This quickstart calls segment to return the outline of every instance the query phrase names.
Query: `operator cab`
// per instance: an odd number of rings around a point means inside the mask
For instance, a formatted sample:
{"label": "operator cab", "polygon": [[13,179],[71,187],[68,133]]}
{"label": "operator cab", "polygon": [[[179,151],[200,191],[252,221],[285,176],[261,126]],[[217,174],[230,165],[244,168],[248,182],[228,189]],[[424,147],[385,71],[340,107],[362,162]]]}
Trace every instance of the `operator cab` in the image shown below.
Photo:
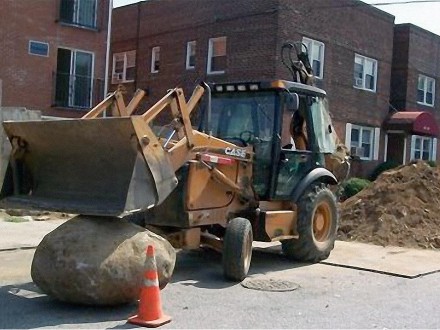
{"label": "operator cab", "polygon": [[210,111],[204,111],[200,129],[204,132],[243,147],[251,144],[255,153],[253,167],[253,188],[261,200],[284,200],[289,199],[298,183],[313,169],[325,165],[324,154],[335,152],[335,137],[328,109],[325,92],[315,87],[293,82],[281,80],[276,81],[229,84],[216,84],[210,85]]}

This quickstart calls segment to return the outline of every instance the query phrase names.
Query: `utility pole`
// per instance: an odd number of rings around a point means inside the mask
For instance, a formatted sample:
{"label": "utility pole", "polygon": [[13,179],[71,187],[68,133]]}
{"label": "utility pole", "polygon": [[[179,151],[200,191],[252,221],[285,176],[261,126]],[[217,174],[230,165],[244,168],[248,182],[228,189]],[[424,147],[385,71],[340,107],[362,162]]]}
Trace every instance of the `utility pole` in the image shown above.
{"label": "utility pole", "polygon": [[3,129],[3,118],[2,97],[2,79],[0,79],[0,188],[2,187],[3,183],[3,178],[5,171],[6,173],[6,168],[5,164],[7,161],[5,155],[4,148],[6,136]]}
{"label": "utility pole", "polygon": [[[0,128],[0,133],[2,137],[3,135],[3,127],[2,125],[3,121],[3,117],[2,100],[2,79],[0,79],[0,123],[1,127]],[[0,147],[0,158],[2,154],[3,156],[3,141],[1,137],[0,140],[1,140]]]}
{"label": "utility pole", "polygon": [[108,92],[109,80],[109,73],[110,57],[111,35],[112,18],[113,0],[109,0],[108,15],[107,30],[106,51],[105,71],[104,84],[104,97],[102,98],[105,98]]}

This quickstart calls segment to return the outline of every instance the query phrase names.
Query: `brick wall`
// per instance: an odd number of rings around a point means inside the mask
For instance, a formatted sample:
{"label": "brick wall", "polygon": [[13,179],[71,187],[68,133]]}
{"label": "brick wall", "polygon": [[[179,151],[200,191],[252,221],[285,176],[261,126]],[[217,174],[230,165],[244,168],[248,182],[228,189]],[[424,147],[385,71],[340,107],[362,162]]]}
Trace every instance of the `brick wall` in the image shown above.
{"label": "brick wall", "polygon": [[[112,39],[112,52],[126,51],[136,46],[130,31],[137,31],[137,7],[140,6],[139,37],[137,59],[137,80],[135,84],[128,84],[128,89],[142,88],[147,90],[149,95],[148,106],[165,94],[166,90],[178,86],[183,87],[186,94],[190,94],[197,83],[201,81],[216,82],[236,80],[244,80],[271,79],[275,74],[276,39],[277,19],[276,7],[278,1],[274,0],[261,1],[257,0],[226,1],[205,0],[202,7],[198,1],[188,0],[163,0],[159,1],[154,0],[120,8],[114,10],[115,22]],[[207,59],[209,38],[227,36],[227,68],[224,75],[207,75]],[[196,41],[196,62],[195,69],[185,70],[186,50],[188,41]],[[160,73],[150,73],[152,47],[160,46]],[[116,30],[116,21],[130,21],[127,25],[121,26]]]}
{"label": "brick wall", "polygon": [[[421,28],[411,24],[400,24],[395,26],[394,31],[394,51],[392,75],[392,89],[391,102],[397,110],[422,111],[428,111],[432,113],[436,119],[438,125],[440,125],[440,87],[440,36],[434,34]],[[420,74],[435,79],[435,95],[434,106],[428,106],[417,103],[417,96],[418,78]],[[411,151],[411,145],[409,137],[407,139],[407,153],[406,161],[410,161]],[[437,151],[440,146],[437,143]],[[437,152],[437,159],[439,158]]]}
{"label": "brick wall", "polygon": [[[384,12],[355,0],[314,0],[293,2],[288,0],[281,0],[278,38],[279,46],[286,40],[300,40],[305,37],[322,42],[325,46],[325,53],[323,79],[317,80],[316,84],[327,91],[330,107],[337,132],[341,139],[345,139],[345,124],[350,123],[363,126],[380,127],[389,112],[390,84],[393,47],[393,37],[394,17]],[[355,53],[378,61],[378,72],[376,92],[353,88],[354,61]],[[379,159],[375,161],[364,161],[358,160],[353,163],[352,176],[367,176],[377,164],[383,161],[384,153],[384,135],[382,131],[379,143]],[[289,78],[289,73],[277,59],[277,76]]]}
{"label": "brick wall", "polygon": [[[137,45],[132,31],[139,31],[137,62],[137,82],[127,86],[131,90],[142,88],[149,92],[149,98],[144,107],[152,104],[170,88],[183,86],[187,95],[199,80],[220,82],[225,81],[273,79],[292,79],[281,62],[280,53],[281,45],[286,41],[296,41],[306,37],[323,42],[325,47],[324,79],[317,81],[317,86],[327,90],[336,129],[343,141],[345,137],[345,124],[349,122],[354,124],[380,127],[388,114],[389,106],[394,17],[356,0],[315,0],[301,1],[279,0],[205,0],[202,7],[199,2],[191,0],[152,0],[139,4],[119,8],[114,11],[115,22],[124,20],[129,23],[113,30],[112,52],[124,51]],[[353,73],[355,53],[378,60],[377,93],[353,88]],[[207,75],[208,39],[221,36],[227,36],[227,69],[223,75]],[[185,70],[186,43],[193,40],[197,41],[196,66],[195,70]],[[151,49],[160,46],[160,73],[150,73]],[[380,161],[374,162],[362,162],[359,173],[367,172]],[[384,134],[381,134],[381,151],[379,159],[383,159]]]}
{"label": "brick wall", "polygon": [[[0,79],[3,79],[3,106],[16,106],[42,110],[44,115],[68,116],[69,117],[81,115],[83,111],[57,109],[52,106],[54,98],[54,72],[56,71],[58,47],[82,50],[94,53],[94,78],[103,81],[105,74],[105,61],[107,26],[108,8],[108,0],[98,0],[97,30],[93,30],[65,25],[58,22],[59,12],[59,0],[1,0],[0,5],[0,56],[2,60],[0,66]],[[37,56],[28,54],[29,40],[44,42],[49,44],[49,53],[48,57]]]}
{"label": "brick wall", "polygon": [[[408,83],[407,90],[406,107],[410,109],[418,109],[424,111],[430,111],[435,114],[437,121],[440,121],[440,113],[435,109],[440,109],[440,44],[440,37],[434,34],[413,25],[402,25],[403,29],[407,28],[409,33],[408,66]],[[436,90],[434,103],[434,107],[431,107],[417,104],[417,87],[419,74],[420,74],[436,79]],[[396,29],[401,28],[398,25]]]}
{"label": "brick wall", "polygon": [[[430,32],[411,24],[400,24],[395,26],[395,50],[392,81],[394,87],[393,94],[391,99],[394,105],[400,110],[408,109],[433,112],[436,116],[437,120],[440,120],[437,109],[440,107],[440,90],[439,86],[440,82],[440,67],[439,63],[440,53],[440,36],[434,34]],[[436,90],[434,103],[434,107],[425,106],[417,103],[417,93],[418,77],[420,74],[436,79]]]}
{"label": "brick wall", "polygon": [[394,32],[393,60],[392,71],[391,90],[390,103],[398,110],[402,110],[406,108],[406,103],[408,84],[407,80],[408,78],[408,66],[409,44],[409,26],[396,26]]}

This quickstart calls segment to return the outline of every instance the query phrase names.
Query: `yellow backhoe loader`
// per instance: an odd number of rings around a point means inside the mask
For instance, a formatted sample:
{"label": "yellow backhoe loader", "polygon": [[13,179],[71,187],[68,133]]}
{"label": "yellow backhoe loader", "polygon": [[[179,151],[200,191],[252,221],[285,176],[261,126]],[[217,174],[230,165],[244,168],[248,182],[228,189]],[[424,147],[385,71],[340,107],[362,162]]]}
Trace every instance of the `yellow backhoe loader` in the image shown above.
{"label": "yellow backhoe loader", "polygon": [[[202,244],[221,250],[223,254],[223,269],[226,278],[239,281],[245,278],[250,266],[253,241],[281,241],[283,252],[291,259],[314,262],[327,258],[334,245],[338,220],[336,197],[330,186],[339,183],[334,170],[347,162],[345,157],[336,154],[337,139],[328,111],[325,92],[301,81],[274,80],[219,84],[199,84],[189,100],[185,99],[182,89],[172,89],[152,107],[142,114],[134,114],[145,92],[138,90],[130,102],[125,104],[120,89],[112,93],[81,119],[16,122],[5,122],[4,127],[12,146],[10,162],[1,193],[3,207],[32,208],[106,217],[121,217],[141,214],[146,227],[163,235],[176,247],[197,248]],[[169,110],[169,125],[155,125],[155,120]],[[105,111],[111,115],[101,116]]]}

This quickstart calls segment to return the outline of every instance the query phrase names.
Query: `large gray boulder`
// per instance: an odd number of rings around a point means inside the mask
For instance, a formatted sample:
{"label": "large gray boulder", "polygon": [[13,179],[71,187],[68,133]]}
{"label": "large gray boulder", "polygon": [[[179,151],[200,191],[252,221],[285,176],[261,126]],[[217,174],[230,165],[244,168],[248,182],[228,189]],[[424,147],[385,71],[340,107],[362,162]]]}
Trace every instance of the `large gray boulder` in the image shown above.
{"label": "large gray boulder", "polygon": [[94,305],[114,305],[132,302],[138,299],[143,276],[147,245],[154,245],[160,285],[161,289],[168,283],[173,272],[176,258],[176,252],[167,240],[141,227],[122,219],[84,216],[78,216],[66,222],[44,237],[36,250],[31,269],[31,276],[36,285],[47,294],[59,300],[71,303]]}

